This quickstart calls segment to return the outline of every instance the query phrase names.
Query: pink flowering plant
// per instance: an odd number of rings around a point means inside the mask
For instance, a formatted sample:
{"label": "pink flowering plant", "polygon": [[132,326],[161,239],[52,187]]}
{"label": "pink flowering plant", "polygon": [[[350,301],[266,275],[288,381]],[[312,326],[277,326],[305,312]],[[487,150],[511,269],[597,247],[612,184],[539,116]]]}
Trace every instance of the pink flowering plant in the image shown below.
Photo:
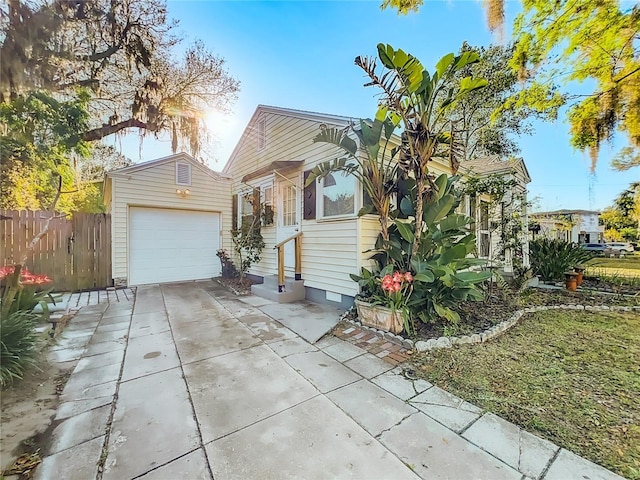
{"label": "pink flowering plant", "polygon": [[6,266],[0,267],[0,285],[2,286],[1,305],[1,313],[5,316],[16,311],[24,311],[31,312],[39,303],[43,308],[44,313],[48,313],[47,303],[54,302],[49,290],[42,291],[42,287],[52,282],[52,280],[47,274],[33,274],[26,268],[19,266]]}
{"label": "pink flowering plant", "polygon": [[412,323],[410,317],[410,311],[407,304],[413,290],[413,284],[412,286],[413,277],[412,273],[408,271],[407,272],[393,271],[394,272],[384,275],[380,280],[381,287],[384,293],[385,305],[393,311],[399,311],[402,316],[405,330],[409,334],[413,333]]}
{"label": "pink flowering plant", "polygon": [[358,282],[362,288],[362,292],[359,296],[362,300],[375,305],[381,305],[401,314],[405,330],[411,336],[414,332],[413,323],[411,318],[411,314],[408,303],[413,291],[413,284],[414,278],[413,274],[409,271],[394,270],[394,266],[390,264],[376,274],[364,268],[362,270],[362,276],[351,275],[352,279]]}

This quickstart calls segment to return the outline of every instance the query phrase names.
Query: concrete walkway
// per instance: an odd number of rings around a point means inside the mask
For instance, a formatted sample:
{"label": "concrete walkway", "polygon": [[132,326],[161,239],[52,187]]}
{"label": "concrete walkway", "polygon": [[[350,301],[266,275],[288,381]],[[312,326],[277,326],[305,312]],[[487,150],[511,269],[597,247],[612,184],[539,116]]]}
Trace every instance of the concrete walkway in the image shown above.
{"label": "concrete walkway", "polygon": [[[547,480],[574,478],[607,479],[620,478],[606,470],[467,403],[425,381],[405,378],[402,369],[333,336],[311,344],[261,310],[254,297],[239,299],[212,282],[141,287],[137,289],[135,301],[85,307],[72,320],[62,335],[63,350],[77,352],[58,359],[66,362],[76,355],[77,365],[64,390],[51,438],[34,478],[97,479],[313,479],[336,478],[371,479],[465,478],[509,479],[540,478]],[[304,318],[304,311],[292,306],[292,314]]]}

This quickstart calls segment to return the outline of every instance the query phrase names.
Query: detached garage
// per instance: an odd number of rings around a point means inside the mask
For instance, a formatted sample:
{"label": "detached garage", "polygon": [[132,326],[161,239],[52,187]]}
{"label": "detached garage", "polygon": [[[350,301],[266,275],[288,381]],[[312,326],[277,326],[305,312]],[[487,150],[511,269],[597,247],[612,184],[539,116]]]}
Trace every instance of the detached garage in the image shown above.
{"label": "detached garage", "polygon": [[188,155],[182,153],[148,162],[134,165],[108,173],[105,185],[105,201],[112,216],[112,269],[115,285],[138,285],[204,279],[220,275],[220,262],[215,252],[221,248],[230,249],[228,234],[231,228],[231,180],[225,175],[214,172]]}

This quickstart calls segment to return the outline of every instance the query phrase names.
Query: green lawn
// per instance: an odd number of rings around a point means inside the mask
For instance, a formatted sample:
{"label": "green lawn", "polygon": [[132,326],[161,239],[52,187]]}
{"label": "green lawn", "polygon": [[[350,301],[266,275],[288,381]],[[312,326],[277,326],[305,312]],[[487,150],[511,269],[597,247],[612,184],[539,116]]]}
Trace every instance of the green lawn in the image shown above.
{"label": "green lawn", "polygon": [[640,280],[640,255],[635,254],[621,258],[616,258],[596,257],[586,262],[587,274],[591,275],[608,276],[613,276],[638,277]]}
{"label": "green lawn", "polygon": [[640,318],[636,313],[549,311],[529,315],[507,333],[495,340],[481,345],[456,347],[413,357],[419,372],[425,378],[443,388],[530,431],[631,479],[640,479]]}

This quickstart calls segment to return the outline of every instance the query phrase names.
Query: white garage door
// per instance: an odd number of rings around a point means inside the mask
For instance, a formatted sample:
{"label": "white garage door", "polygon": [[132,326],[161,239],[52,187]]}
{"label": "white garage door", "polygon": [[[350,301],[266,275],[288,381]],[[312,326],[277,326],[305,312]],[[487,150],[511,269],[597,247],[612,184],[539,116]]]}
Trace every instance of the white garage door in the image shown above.
{"label": "white garage door", "polygon": [[131,207],[129,222],[129,283],[133,285],[201,279],[214,277],[220,275],[220,262],[215,253],[220,247],[220,220],[219,213],[151,208]]}

